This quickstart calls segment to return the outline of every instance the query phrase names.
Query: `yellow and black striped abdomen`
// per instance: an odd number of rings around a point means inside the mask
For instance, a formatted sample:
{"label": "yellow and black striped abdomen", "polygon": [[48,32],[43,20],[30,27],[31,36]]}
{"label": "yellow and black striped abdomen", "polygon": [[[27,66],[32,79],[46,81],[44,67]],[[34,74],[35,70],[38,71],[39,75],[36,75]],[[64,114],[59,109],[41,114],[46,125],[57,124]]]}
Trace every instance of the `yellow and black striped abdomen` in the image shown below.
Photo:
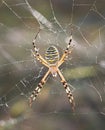
{"label": "yellow and black striped abdomen", "polygon": [[48,63],[52,64],[56,63],[59,59],[59,54],[58,49],[54,46],[50,46],[47,50],[45,54],[45,58]]}

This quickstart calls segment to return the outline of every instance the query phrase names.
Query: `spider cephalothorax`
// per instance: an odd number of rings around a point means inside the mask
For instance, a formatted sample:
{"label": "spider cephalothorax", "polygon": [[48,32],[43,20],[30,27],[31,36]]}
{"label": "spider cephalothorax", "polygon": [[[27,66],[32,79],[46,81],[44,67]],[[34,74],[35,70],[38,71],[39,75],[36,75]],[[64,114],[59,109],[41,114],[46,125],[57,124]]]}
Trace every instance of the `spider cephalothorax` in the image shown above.
{"label": "spider cephalothorax", "polygon": [[38,85],[32,93],[29,99],[29,103],[31,107],[32,103],[36,98],[43,87],[43,85],[44,85],[49,74],[51,73],[53,77],[56,77],[58,74],[61,79],[61,81],[65,89],[69,100],[73,111],[75,106],[75,105],[73,96],[67,82],[66,81],[64,77],[59,69],[59,68],[65,61],[68,55],[69,54],[71,53],[70,46],[70,45],[72,41],[72,34],[71,36],[68,44],[67,47],[64,52],[61,58],[59,57],[59,53],[57,48],[55,46],[51,46],[46,50],[45,55],[45,59],[39,54],[38,50],[35,45],[35,43],[36,37],[37,37],[39,32],[38,32],[35,38],[33,41],[34,51],[32,49],[32,53],[35,58],[44,65],[48,68],[48,70]]}

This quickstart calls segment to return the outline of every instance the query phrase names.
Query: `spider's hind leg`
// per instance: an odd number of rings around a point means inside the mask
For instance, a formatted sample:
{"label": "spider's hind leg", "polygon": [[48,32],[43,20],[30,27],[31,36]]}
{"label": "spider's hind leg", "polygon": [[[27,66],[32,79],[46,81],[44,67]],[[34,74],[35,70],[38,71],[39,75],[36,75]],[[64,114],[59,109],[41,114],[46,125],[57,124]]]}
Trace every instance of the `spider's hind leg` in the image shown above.
{"label": "spider's hind leg", "polygon": [[58,72],[58,73],[61,79],[61,81],[66,91],[67,96],[71,105],[73,111],[74,111],[75,105],[74,98],[68,84],[60,71],[59,69]]}
{"label": "spider's hind leg", "polygon": [[49,69],[42,79],[38,85],[32,93],[29,99],[29,104],[31,108],[33,102],[37,97],[43,87],[44,83],[45,85],[46,79],[48,76],[50,72]]}
{"label": "spider's hind leg", "polygon": [[74,98],[68,84],[66,81],[61,81],[66,91],[67,96],[71,105],[73,111],[74,111],[75,105]]}

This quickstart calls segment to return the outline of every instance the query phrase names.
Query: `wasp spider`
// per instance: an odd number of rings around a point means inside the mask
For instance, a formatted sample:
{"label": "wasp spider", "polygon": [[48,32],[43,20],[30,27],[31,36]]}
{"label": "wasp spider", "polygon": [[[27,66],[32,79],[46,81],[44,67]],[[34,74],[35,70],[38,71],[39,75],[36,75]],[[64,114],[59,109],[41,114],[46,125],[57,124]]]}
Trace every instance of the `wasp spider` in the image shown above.
{"label": "wasp spider", "polygon": [[71,105],[73,112],[74,110],[75,104],[73,96],[71,91],[69,87],[67,82],[66,81],[64,77],[59,69],[59,68],[65,61],[68,56],[68,54],[72,52],[72,49],[70,49],[70,45],[72,41],[72,34],[71,36],[68,44],[61,58],[59,57],[59,53],[57,48],[55,46],[51,46],[46,50],[45,55],[45,59],[40,55],[37,48],[36,47],[35,42],[37,37],[39,33],[40,32],[38,32],[35,38],[32,43],[33,43],[34,50],[33,48],[32,52],[33,56],[41,63],[47,67],[48,67],[48,71],[47,72],[42,79],[35,89],[32,93],[29,99],[29,105],[31,106],[33,101],[34,101],[40,92],[43,87],[43,86],[46,82],[46,80],[49,74],[52,74],[53,77],[56,77],[58,74],[64,87],[66,91],[67,96]]}

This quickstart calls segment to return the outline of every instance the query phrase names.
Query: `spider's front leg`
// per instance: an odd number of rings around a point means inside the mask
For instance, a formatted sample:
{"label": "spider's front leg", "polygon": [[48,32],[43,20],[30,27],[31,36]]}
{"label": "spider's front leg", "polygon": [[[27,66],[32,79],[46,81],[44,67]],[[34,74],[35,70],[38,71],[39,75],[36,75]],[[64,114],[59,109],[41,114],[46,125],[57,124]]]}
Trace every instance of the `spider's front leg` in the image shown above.
{"label": "spider's front leg", "polygon": [[49,66],[45,59],[38,53],[38,49],[35,48],[34,50],[36,51],[31,50],[31,51],[33,55],[38,61],[44,65],[49,68]]}
{"label": "spider's front leg", "polygon": [[72,40],[72,34],[69,41],[69,42],[65,50],[63,55],[62,56],[59,62],[58,63],[58,67],[65,61],[68,56],[72,51],[73,48],[70,49],[70,47]]}
{"label": "spider's front leg", "polygon": [[44,83],[45,85],[46,79],[48,76],[50,72],[49,69],[42,79],[38,85],[32,93],[29,99],[29,104],[31,108],[33,102],[36,98],[40,92],[43,87]]}
{"label": "spider's front leg", "polygon": [[66,93],[68,97],[70,103],[73,111],[74,111],[75,105],[74,98],[70,89],[67,82],[66,81],[64,77],[58,68],[58,73],[61,79],[61,81],[66,91]]}
{"label": "spider's front leg", "polygon": [[37,48],[35,44],[35,42],[39,34],[40,30],[40,28],[36,35],[32,43],[33,44],[34,52],[32,49],[31,51],[34,57],[40,62],[44,65],[49,68],[49,66],[47,62],[39,53]]}

